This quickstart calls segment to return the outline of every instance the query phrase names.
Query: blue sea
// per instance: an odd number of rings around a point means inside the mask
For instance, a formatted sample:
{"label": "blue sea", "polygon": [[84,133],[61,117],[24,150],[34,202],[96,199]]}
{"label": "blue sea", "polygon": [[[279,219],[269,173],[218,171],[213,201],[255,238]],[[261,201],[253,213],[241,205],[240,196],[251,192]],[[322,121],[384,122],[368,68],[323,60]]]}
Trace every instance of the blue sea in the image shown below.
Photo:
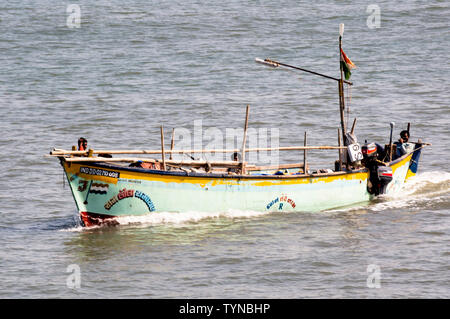
{"label": "blue sea", "polygon": [[[2,112],[0,146],[0,299],[187,298],[256,298],[297,299],[322,298],[450,298],[450,175],[448,149],[450,142],[450,63],[449,1],[271,1],[195,1],[100,0],[96,1],[12,1],[0,2],[0,107]],[[336,145],[340,121],[337,83],[304,72],[270,68],[255,63],[255,58],[269,58],[339,78],[339,23],[345,23],[343,49],[356,66],[350,78],[354,85],[346,90],[349,126],[357,118],[355,133],[360,141],[389,143],[390,123],[395,122],[394,139],[411,122],[411,139],[433,143],[422,151],[418,174],[407,183],[401,193],[351,207],[321,212],[276,213],[248,211],[161,213],[121,221],[117,227],[81,228],[76,206],[58,160],[44,156],[54,148],[70,149],[82,135],[93,149],[160,149],[160,125],[165,125],[167,148],[172,128],[191,130],[201,121],[203,129],[243,128],[246,104],[250,106],[249,128],[278,129],[280,146],[302,145],[305,130],[309,145]],[[309,163],[334,163],[337,151],[308,152]],[[281,161],[302,161],[303,152],[280,152]]]}

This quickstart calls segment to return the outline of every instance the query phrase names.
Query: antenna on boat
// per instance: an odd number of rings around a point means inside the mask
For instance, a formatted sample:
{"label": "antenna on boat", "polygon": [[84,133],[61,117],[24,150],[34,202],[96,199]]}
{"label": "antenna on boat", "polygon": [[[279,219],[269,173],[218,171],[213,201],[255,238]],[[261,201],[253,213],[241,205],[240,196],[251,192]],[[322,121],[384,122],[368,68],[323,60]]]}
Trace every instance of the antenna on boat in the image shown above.
{"label": "antenna on boat", "polygon": [[[266,65],[276,68],[282,66],[302,71],[316,75],[326,78],[331,79],[336,81],[340,81],[340,79],[320,73],[309,70],[299,67],[294,66],[280,62],[272,60],[267,58],[265,59],[255,58],[255,62]],[[345,80],[342,81],[345,83],[351,85],[353,85],[353,83],[349,81]]]}
{"label": "antenna on boat", "polygon": [[[345,54],[342,49],[342,39],[344,32],[344,25],[342,22],[339,26],[339,39],[340,73],[340,78],[338,78],[312,71],[299,67],[294,66],[266,58],[266,59],[255,58],[256,62],[276,68],[281,66],[298,70],[330,79],[334,80],[338,82],[339,100],[340,119],[341,123],[342,139],[344,146],[348,146],[349,142],[347,138],[347,129],[345,121],[345,106],[344,87],[344,83],[349,85],[353,85],[353,83],[347,80],[350,78],[350,73],[349,69],[355,67],[351,61]],[[345,73],[345,79],[344,76],[344,71]]]}

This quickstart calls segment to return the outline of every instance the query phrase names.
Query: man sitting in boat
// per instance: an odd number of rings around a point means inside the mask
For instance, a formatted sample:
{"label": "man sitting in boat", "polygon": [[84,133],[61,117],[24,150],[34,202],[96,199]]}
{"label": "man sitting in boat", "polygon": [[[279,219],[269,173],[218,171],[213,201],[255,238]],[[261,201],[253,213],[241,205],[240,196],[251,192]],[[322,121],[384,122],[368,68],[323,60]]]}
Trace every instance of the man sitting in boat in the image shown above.
{"label": "man sitting in boat", "polygon": [[[231,167],[226,171],[230,174],[236,174],[240,172],[240,169],[236,167]],[[241,159],[240,154],[236,152],[234,152],[231,157],[232,160],[235,161],[240,161]]]}
{"label": "man sitting in boat", "polygon": [[87,150],[87,146],[88,142],[84,137],[80,137],[78,140],[78,149],[79,151],[83,151]]}
{"label": "man sitting in boat", "polygon": [[[80,137],[78,141],[78,150],[81,151],[85,151],[87,150],[87,146],[88,142],[86,138],[82,137]],[[112,158],[112,156],[113,155],[104,153],[102,154],[98,154],[98,157]],[[85,155],[81,155],[83,156],[87,156],[86,153]]]}
{"label": "man sitting in boat", "polygon": [[397,142],[393,142],[396,147],[395,153],[394,154],[393,159],[396,159],[406,154],[408,145],[407,143],[409,139],[409,133],[407,130],[403,130],[400,134],[400,138]]}
{"label": "man sitting in boat", "polygon": [[136,161],[138,162],[134,162],[129,165],[129,167],[138,167],[147,169],[160,170],[162,169],[161,164],[157,162],[153,163],[148,162],[144,162],[140,160]]}

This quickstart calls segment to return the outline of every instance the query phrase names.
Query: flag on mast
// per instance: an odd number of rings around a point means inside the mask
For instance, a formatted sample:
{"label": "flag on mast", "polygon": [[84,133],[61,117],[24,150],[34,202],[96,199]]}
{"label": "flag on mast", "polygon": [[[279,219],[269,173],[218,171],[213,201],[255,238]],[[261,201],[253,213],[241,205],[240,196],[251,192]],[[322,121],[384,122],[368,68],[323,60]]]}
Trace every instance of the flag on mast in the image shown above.
{"label": "flag on mast", "polygon": [[347,56],[341,48],[341,63],[342,67],[345,77],[346,80],[349,80],[351,76],[351,69],[356,68],[356,66]]}

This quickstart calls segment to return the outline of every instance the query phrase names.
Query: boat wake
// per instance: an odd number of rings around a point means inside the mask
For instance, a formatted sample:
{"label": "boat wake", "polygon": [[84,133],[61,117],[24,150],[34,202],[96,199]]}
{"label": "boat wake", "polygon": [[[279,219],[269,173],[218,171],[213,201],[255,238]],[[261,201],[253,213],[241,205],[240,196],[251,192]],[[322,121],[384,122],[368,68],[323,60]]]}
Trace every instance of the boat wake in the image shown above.
{"label": "boat wake", "polygon": [[431,171],[429,172],[425,172],[412,177],[406,182],[402,190],[395,194],[383,196],[379,199],[383,202],[375,203],[370,209],[376,211],[387,209],[396,208],[425,209],[440,206],[450,201],[450,173],[447,172]]}
{"label": "boat wake", "polygon": [[[181,227],[187,224],[211,220],[216,220],[221,218],[228,219],[238,219],[253,218],[270,214],[272,212],[266,211],[253,211],[231,210],[231,209],[225,212],[207,212],[191,211],[179,213],[180,212],[161,212],[138,216],[125,216],[116,218],[117,226],[133,226],[144,227],[162,225],[167,225],[175,227],[179,226]],[[92,230],[108,228],[111,226],[109,225],[102,225],[86,227],[81,226],[81,221],[70,227],[61,230],[63,231],[76,232],[88,230]]]}
{"label": "boat wake", "polygon": [[187,223],[191,223],[222,218],[230,219],[239,218],[239,219],[246,218],[253,218],[268,214],[271,212],[265,211],[260,212],[256,211],[229,210],[225,212],[205,212],[191,211],[179,213],[180,212],[164,212],[156,213],[140,216],[126,216],[117,218],[117,222],[121,225],[134,225],[139,224],[144,226],[153,225],[169,224],[172,225],[184,225]]}
{"label": "boat wake", "polygon": [[373,201],[365,204],[334,210],[330,210],[333,212],[342,212],[357,211],[362,209],[377,212],[386,210],[407,208],[411,210],[428,209],[432,209],[435,207],[442,207],[442,205],[450,206],[450,172],[432,171],[418,174],[408,179],[399,193],[382,195]]}

